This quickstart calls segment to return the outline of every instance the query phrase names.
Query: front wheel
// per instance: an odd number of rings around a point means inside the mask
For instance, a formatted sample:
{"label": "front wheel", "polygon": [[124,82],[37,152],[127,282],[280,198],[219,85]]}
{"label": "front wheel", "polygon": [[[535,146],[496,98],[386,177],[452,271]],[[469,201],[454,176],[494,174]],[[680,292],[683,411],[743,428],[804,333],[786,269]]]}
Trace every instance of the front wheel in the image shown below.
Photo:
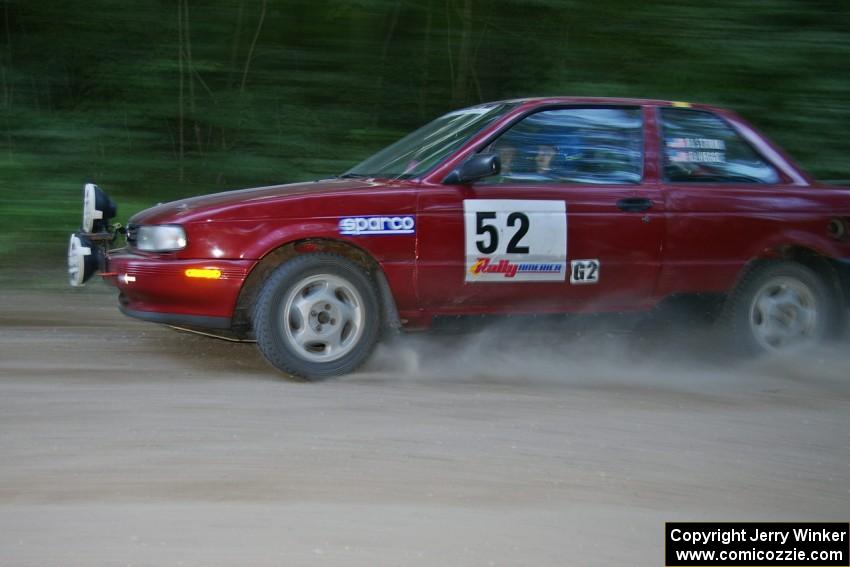
{"label": "front wheel", "polygon": [[359,267],[343,257],[333,254],[317,253],[300,256],[286,262],[274,271],[263,286],[255,305],[253,322],[259,350],[274,367],[293,376],[308,379],[316,379],[345,374],[358,368],[370,355],[378,338],[381,319],[377,295],[371,278]]}
{"label": "front wheel", "polygon": [[805,350],[825,340],[836,327],[838,308],[838,303],[830,287],[818,273],[803,265],[791,262],[771,262],[753,268],[743,279],[727,299],[721,321],[735,350],[751,353],[793,353]]}

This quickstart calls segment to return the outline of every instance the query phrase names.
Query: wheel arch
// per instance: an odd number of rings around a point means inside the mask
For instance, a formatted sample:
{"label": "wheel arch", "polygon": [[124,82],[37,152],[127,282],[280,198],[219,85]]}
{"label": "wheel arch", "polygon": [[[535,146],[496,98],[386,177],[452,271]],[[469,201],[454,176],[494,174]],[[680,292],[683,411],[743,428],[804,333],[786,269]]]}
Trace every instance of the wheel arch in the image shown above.
{"label": "wheel arch", "polygon": [[823,277],[829,283],[838,283],[837,260],[826,251],[810,244],[789,243],[772,247],[766,250],[760,255],[750,260],[744,267],[739,275],[739,279],[754,267],[770,261],[782,260],[796,262],[811,269]]}
{"label": "wheel arch", "polygon": [[[765,249],[762,254],[750,259],[739,272],[733,287],[738,287],[747,277],[751,272],[770,262],[781,261],[788,261],[797,263],[810,269],[820,276],[838,303],[845,311],[848,306],[848,290],[850,290],[850,272],[839,259],[818,247],[809,244],[789,243]],[[841,317],[842,321],[846,318]]]}
{"label": "wheel arch", "polygon": [[398,329],[401,325],[394,297],[383,268],[378,260],[367,251],[351,243],[326,237],[316,237],[299,239],[284,243],[268,251],[253,267],[244,282],[238,296],[232,320],[232,329],[238,336],[250,336],[252,332],[251,314],[254,303],[264,283],[273,270],[288,260],[300,255],[318,252],[327,252],[336,254],[349,260],[363,269],[375,280],[382,311],[383,324],[389,329]]}

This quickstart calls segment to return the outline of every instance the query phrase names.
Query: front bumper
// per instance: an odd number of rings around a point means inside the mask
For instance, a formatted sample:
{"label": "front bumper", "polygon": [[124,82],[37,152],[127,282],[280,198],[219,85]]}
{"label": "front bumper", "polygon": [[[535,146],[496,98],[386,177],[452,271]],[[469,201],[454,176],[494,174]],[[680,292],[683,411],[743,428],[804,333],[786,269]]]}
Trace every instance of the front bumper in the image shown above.
{"label": "front bumper", "polygon": [[[251,260],[181,260],[135,254],[125,249],[109,252],[105,261],[105,270],[101,275],[105,281],[119,289],[120,309],[127,315],[153,322],[220,329],[229,328],[240,290],[255,261]],[[217,269],[221,276],[215,279],[187,277],[187,269]]]}

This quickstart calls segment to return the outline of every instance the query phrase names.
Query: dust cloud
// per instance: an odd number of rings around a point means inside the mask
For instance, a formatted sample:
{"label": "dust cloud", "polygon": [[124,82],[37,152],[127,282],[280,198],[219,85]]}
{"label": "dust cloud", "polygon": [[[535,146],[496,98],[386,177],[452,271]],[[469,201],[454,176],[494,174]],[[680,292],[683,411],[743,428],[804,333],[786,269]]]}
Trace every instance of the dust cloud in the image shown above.
{"label": "dust cloud", "polygon": [[599,388],[609,386],[643,388],[672,388],[739,397],[752,390],[769,391],[771,387],[797,386],[845,395],[850,391],[850,352],[846,338],[797,354],[748,357],[732,353],[726,340],[708,317],[684,308],[677,307],[661,311],[637,314],[554,316],[526,316],[456,319],[436,322],[434,328],[426,332],[392,335],[379,344],[372,359],[362,371],[366,373],[388,373],[410,381],[459,382],[524,386],[573,388],[578,387]]}

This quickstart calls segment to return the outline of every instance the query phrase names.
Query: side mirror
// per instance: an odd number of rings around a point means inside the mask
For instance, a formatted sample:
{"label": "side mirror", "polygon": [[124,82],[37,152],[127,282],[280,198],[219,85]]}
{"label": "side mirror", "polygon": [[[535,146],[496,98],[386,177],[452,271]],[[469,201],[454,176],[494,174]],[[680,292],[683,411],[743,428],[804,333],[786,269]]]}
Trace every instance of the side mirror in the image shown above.
{"label": "side mirror", "polygon": [[446,176],[443,182],[445,184],[469,184],[477,180],[498,174],[501,169],[500,157],[496,154],[490,153],[476,154]]}

